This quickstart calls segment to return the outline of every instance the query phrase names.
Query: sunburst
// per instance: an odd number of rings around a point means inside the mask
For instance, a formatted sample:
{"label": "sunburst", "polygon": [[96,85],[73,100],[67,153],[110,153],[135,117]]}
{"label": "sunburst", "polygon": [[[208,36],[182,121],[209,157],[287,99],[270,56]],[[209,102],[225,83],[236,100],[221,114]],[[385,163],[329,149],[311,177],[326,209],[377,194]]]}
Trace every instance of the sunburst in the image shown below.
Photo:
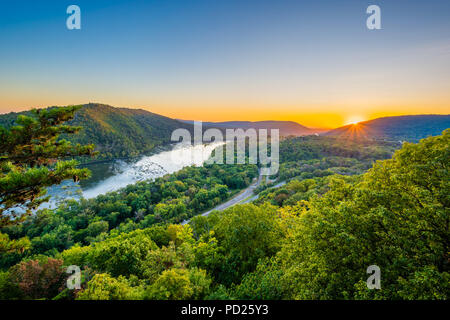
{"label": "sunburst", "polygon": [[351,116],[347,119],[346,124],[349,125],[355,125],[365,120],[362,116],[356,115],[352,115],[354,116]]}

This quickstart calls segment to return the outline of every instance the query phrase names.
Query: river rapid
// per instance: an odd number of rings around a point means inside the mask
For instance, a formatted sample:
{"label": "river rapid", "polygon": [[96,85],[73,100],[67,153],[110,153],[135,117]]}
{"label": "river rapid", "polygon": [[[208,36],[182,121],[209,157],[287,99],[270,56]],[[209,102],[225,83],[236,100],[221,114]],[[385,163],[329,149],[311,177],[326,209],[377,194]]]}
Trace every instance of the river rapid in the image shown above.
{"label": "river rapid", "polygon": [[211,156],[213,150],[224,143],[217,142],[204,145],[188,146],[175,145],[169,150],[162,151],[149,156],[143,156],[139,160],[130,162],[119,160],[115,160],[106,162],[89,164],[85,166],[90,169],[92,173],[92,177],[79,183],[75,183],[69,180],[63,182],[61,185],[48,188],[48,193],[51,197],[50,202],[46,203],[40,208],[53,208],[57,207],[59,202],[66,199],[94,198],[99,195],[118,190],[136,182],[154,179],[180,170],[185,167],[193,165],[198,166],[202,166],[207,159]]}

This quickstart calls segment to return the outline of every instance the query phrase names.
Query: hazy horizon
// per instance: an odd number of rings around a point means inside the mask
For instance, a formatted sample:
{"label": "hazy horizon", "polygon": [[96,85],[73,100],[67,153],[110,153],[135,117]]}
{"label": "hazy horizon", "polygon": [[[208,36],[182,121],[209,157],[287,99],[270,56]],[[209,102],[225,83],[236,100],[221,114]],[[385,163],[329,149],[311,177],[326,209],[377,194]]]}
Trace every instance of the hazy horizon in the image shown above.
{"label": "hazy horizon", "polygon": [[[292,120],[286,119],[287,120],[273,119],[263,119],[259,120],[239,118],[234,119],[216,120],[207,120],[201,118],[195,119],[184,119],[175,117],[171,117],[165,114],[152,111],[150,108],[140,107],[114,106],[99,102],[87,102],[89,103],[73,104],[68,105],[82,105],[93,104],[106,105],[115,108],[122,108],[129,109],[142,110],[157,114],[180,121],[193,121],[212,122],[216,123],[225,122],[261,122],[278,121],[293,122],[308,128],[311,129],[330,130],[338,128],[349,125],[353,123],[359,122],[363,122],[377,119],[387,117],[415,116],[419,116],[440,115],[444,116],[446,115],[450,115],[450,113],[429,113],[407,114],[401,114],[389,116],[383,116],[375,117],[368,119],[364,119],[360,121],[356,121],[345,123],[341,125],[333,127],[327,127],[313,126],[307,125],[300,121],[296,120]],[[0,113],[0,115],[5,114],[12,112],[17,112],[28,111],[33,108],[25,108],[22,110],[14,110]],[[45,106],[39,108],[56,107],[62,107],[62,105],[51,105]]]}

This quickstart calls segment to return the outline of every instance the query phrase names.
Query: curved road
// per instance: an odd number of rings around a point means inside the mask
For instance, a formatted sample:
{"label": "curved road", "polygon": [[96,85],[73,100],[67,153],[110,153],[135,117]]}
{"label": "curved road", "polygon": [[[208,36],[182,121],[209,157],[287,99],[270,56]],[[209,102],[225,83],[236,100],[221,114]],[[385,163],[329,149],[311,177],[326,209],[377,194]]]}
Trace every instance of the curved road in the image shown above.
{"label": "curved road", "polygon": [[[241,202],[245,203],[249,201],[243,201],[252,196],[255,189],[260,185],[262,181],[262,177],[263,177],[260,170],[258,179],[254,182],[248,187],[229,200],[225,202],[218,205],[212,209],[205,212],[200,215],[204,216],[208,216],[211,212],[216,210],[221,211]],[[191,220],[184,220],[181,224],[183,225],[187,223]]]}
{"label": "curved road", "polygon": [[[252,197],[255,189],[261,184],[263,176],[260,169],[258,179],[248,187],[235,196],[229,200],[225,202],[220,204],[213,208],[201,214],[203,216],[208,216],[211,212],[216,210],[221,211],[240,203],[245,204],[243,203],[248,203],[255,200],[260,196],[257,194]],[[269,188],[274,188],[279,187],[287,183],[283,181]],[[190,219],[188,220],[184,220],[181,224],[183,225],[189,223]]]}
{"label": "curved road", "polygon": [[[248,199],[247,199],[241,203],[248,203],[253,201],[257,199],[258,199],[259,195],[260,194],[257,194],[252,197]],[[273,188],[277,188],[287,183],[285,182],[287,181],[283,181],[271,187],[269,187],[269,189]]]}

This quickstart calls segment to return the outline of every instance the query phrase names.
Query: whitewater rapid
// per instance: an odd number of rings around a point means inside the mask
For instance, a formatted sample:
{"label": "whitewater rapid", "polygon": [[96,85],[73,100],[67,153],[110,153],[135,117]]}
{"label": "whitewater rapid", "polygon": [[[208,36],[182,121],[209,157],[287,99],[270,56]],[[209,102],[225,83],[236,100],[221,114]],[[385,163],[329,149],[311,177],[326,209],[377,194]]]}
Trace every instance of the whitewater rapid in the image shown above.
{"label": "whitewater rapid", "polygon": [[171,150],[167,151],[163,151],[157,154],[143,157],[138,161],[132,164],[121,163],[117,169],[117,174],[100,181],[94,186],[82,191],[82,196],[87,199],[109,192],[116,191],[128,185],[141,181],[154,179],[180,170],[185,167],[193,165],[198,166],[202,166],[205,161],[211,156],[213,150],[224,143],[218,142],[205,145],[189,146],[176,146]]}

